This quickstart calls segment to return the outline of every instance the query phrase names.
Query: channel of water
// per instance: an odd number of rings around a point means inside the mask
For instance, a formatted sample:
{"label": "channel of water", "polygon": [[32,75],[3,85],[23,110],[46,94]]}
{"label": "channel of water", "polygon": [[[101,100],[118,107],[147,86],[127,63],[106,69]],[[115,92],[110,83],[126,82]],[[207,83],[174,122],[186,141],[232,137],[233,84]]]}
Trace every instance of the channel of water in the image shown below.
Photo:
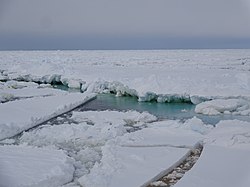
{"label": "channel of water", "polygon": [[[244,121],[249,121],[250,123],[250,119],[248,116],[226,115],[224,114],[211,116],[200,114],[195,113],[195,105],[191,103],[169,103],[147,102],[138,102],[137,98],[128,96],[117,97],[113,94],[98,94],[96,99],[93,100],[82,106],[79,110],[82,111],[94,110],[95,111],[111,110],[122,111],[135,110],[141,112],[146,111],[156,116],[160,119],[182,120],[184,121],[191,118],[195,116],[203,121],[204,123],[214,125],[221,120],[231,120],[236,119]],[[70,89],[64,85],[53,85],[54,88],[63,90],[71,92],[79,92],[79,90],[74,89]]]}
{"label": "channel of water", "polygon": [[113,110],[122,111],[135,110],[141,112],[146,111],[158,117],[159,119],[184,120],[192,118],[195,116],[201,119],[204,123],[214,125],[221,120],[227,120],[238,119],[244,121],[250,121],[249,117],[243,116],[227,115],[223,115],[209,116],[195,113],[194,108],[195,110],[195,105],[190,103],[168,103],[146,102],[138,102],[136,97],[117,97],[112,94],[99,94],[96,99],[82,106],[81,111],[93,110],[97,111],[108,110]]}

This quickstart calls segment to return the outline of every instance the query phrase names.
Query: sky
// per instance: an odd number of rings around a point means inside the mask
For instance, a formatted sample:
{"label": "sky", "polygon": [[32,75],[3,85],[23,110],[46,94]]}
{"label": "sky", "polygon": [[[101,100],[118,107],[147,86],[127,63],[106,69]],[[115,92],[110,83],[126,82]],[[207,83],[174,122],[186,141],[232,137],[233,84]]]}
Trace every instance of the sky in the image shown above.
{"label": "sky", "polygon": [[53,49],[57,50],[68,49],[172,49],[217,48],[250,48],[250,0],[0,0],[0,50],[49,50]]}

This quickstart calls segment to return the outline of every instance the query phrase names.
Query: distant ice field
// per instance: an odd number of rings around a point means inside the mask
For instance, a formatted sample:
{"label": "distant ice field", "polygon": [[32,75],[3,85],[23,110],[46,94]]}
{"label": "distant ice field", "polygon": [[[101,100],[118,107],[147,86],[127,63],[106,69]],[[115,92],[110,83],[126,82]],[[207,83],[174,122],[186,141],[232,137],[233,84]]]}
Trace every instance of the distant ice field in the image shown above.
{"label": "distant ice field", "polygon": [[128,94],[137,96],[140,101],[156,100],[160,102],[180,100],[191,100],[194,104],[204,100],[216,98],[232,98],[245,97],[249,98],[250,82],[250,50],[165,50],[141,51],[136,51],[0,51],[0,70],[1,74],[0,79],[16,79],[30,81],[35,81],[45,83],[60,82],[70,87],[79,88],[90,91],[97,92],[113,91],[118,95]]}
{"label": "distant ice field", "polygon": [[[82,92],[107,93],[113,93],[117,96],[127,95],[136,97],[140,101],[173,102],[183,102],[192,103],[197,105],[201,103],[195,110],[196,113],[208,115],[218,115],[220,114],[250,116],[250,50],[246,49],[228,50],[162,50],[100,51],[0,51],[0,80],[4,81],[9,80],[13,80],[32,81],[41,84],[55,84],[64,85],[70,88],[81,90]],[[217,100],[213,102],[209,101]]]}

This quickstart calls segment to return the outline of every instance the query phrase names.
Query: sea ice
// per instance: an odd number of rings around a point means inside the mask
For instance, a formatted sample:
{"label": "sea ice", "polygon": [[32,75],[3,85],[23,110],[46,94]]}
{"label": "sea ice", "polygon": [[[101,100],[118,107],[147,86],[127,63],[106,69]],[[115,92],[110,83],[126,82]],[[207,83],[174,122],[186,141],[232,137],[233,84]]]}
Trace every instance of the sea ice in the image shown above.
{"label": "sea ice", "polygon": [[165,50],[159,51],[153,51],[66,51],[56,52],[52,51],[16,52],[0,52],[0,69],[2,76],[8,76],[9,79],[32,81],[43,83],[59,82],[77,88],[83,83],[83,91],[87,90],[93,92],[101,93],[106,92],[113,92],[118,95],[130,95],[138,97],[140,101],[147,101],[154,100],[160,102],[192,102],[195,104],[211,99],[226,98],[250,98],[250,74],[246,72],[250,69],[249,63],[245,63],[244,59],[248,59],[249,54],[249,50],[195,50],[177,51],[173,50],[169,51]]}
{"label": "sea ice", "polygon": [[46,149],[37,148],[25,146],[0,146],[0,186],[3,187],[56,187],[60,186],[69,182],[73,179],[73,175],[74,171],[73,162],[63,151]]}
{"label": "sea ice", "polygon": [[101,147],[105,145],[107,141],[114,139],[127,133],[127,124],[131,129],[134,125],[143,124],[147,124],[156,120],[156,117],[146,112],[142,113],[137,112],[133,111],[124,112],[110,111],[87,111],[83,112],[73,112],[71,119],[79,124],[70,124],[48,125],[42,126],[38,129],[30,130],[32,131],[24,132],[18,140],[20,144],[43,147],[47,147],[47,146],[65,150],[76,161],[74,164],[76,169],[75,173],[75,177],[80,177],[88,173],[95,163],[101,160],[102,151]]}
{"label": "sea ice", "polygon": [[0,140],[13,136],[21,132],[37,125],[51,118],[68,111],[92,99],[96,95],[90,94],[71,93],[71,94],[62,95],[46,97],[21,100],[5,103],[0,104]]}
{"label": "sea ice", "polygon": [[[170,127],[172,123],[178,123],[174,121],[161,121],[163,122],[155,122],[151,124],[146,128],[132,133],[128,133],[124,135],[108,141],[102,148],[102,158],[99,164],[97,162],[91,170],[89,174],[85,175],[79,179],[80,185],[95,187],[99,186],[108,187],[121,187],[129,186],[133,187],[140,186],[146,183],[151,183],[153,178],[163,171],[170,167],[177,162],[198,142],[202,140],[203,136],[189,129],[184,129],[181,124],[178,128]],[[165,127],[162,125],[165,123]]]}
{"label": "sea ice", "polygon": [[[50,118],[73,108],[80,103],[85,102],[85,94],[56,95],[40,98],[44,95],[40,89],[37,94],[29,93],[38,85],[31,83],[18,83],[18,81],[32,81],[46,84],[61,83],[70,87],[76,87],[87,93],[113,93],[119,96],[125,95],[136,96],[139,101],[178,102],[191,102],[197,105],[196,112],[211,115],[219,114],[250,115],[250,75],[249,50],[159,50],[153,51],[13,51],[0,51],[0,100],[4,102],[11,100],[18,96],[38,96],[38,98],[27,99],[0,104],[0,139],[7,138],[32,127]],[[208,127],[195,117],[183,123],[176,121],[161,121],[153,122],[157,119],[148,113],[140,114],[133,112],[122,113],[106,111],[104,112],[73,112],[72,119],[80,124],[66,124],[55,126],[46,126],[24,133],[20,139],[20,143],[36,146],[48,147],[55,149],[64,149],[74,160],[74,180],[80,177],[79,182],[87,187],[102,186],[138,186],[150,180],[161,171],[176,163],[197,141],[204,140],[204,150],[199,160],[190,171],[186,173],[176,186],[227,186],[249,186],[249,124],[237,120],[233,121],[222,121],[213,128]],[[56,186],[72,181],[72,174],[71,169],[63,169],[62,177],[66,171],[70,171],[67,176],[53,181],[61,181]],[[26,154],[40,153],[37,148],[29,148]],[[9,154],[5,145],[1,151],[1,155]],[[13,176],[14,171],[5,172],[9,176]],[[52,186],[55,184],[46,182],[43,186]],[[65,164],[65,155],[59,158]],[[5,92],[9,87],[14,90]],[[65,131],[64,137],[59,132]],[[134,128],[139,131],[128,131]],[[25,157],[17,161],[25,160]],[[34,156],[40,158],[39,154]],[[35,186],[37,182],[30,185]],[[34,176],[34,180],[39,181]]]}
{"label": "sea ice", "polygon": [[250,161],[249,157],[250,151],[250,123],[237,120],[223,120],[218,123],[206,136],[204,140],[204,148],[200,158],[191,170],[184,175],[184,177],[174,186],[180,187],[189,186],[196,187],[194,186],[211,187],[222,187],[220,186],[235,187],[235,186],[244,187],[249,186],[250,182]]}
{"label": "sea ice", "polygon": [[185,174],[183,178],[174,186],[177,187],[188,187],[186,186],[193,187],[220,187],[224,186],[231,187],[245,187],[249,186],[250,182],[250,156],[249,158],[250,151],[249,149],[245,150],[246,149],[233,149],[231,148],[212,145],[206,145],[204,148],[201,156],[197,162],[191,170]]}
{"label": "sea ice", "polygon": [[203,102],[197,105],[194,112],[207,115],[211,115],[226,114],[245,115],[250,115],[250,101],[245,99],[213,99],[215,100]]}

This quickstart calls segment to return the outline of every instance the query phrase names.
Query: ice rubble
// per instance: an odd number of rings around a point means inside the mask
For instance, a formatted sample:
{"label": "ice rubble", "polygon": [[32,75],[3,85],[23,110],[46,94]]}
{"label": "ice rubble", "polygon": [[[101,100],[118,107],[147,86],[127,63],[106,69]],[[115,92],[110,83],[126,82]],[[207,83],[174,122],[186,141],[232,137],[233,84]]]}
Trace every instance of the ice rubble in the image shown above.
{"label": "ice rubble", "polygon": [[69,155],[76,160],[75,165],[76,170],[74,176],[79,177],[88,173],[95,163],[100,161],[102,153],[101,147],[104,146],[107,141],[123,135],[128,132],[125,130],[134,126],[138,127],[143,124],[151,122],[156,120],[156,117],[146,112],[142,113],[131,111],[126,112],[108,111],[97,112],[91,111],[87,111],[85,112],[73,112],[72,119],[79,124],[69,124],[67,123],[59,125],[48,125],[42,126],[38,129],[23,133],[19,140],[21,144],[43,147],[49,146],[49,147],[53,146],[57,149],[62,149],[68,152],[68,156]]}
{"label": "ice rubble", "polygon": [[[176,185],[185,186],[222,186],[226,185],[231,187],[239,185],[243,187],[249,184],[249,159],[247,156],[249,152],[250,136],[250,123],[237,120],[222,121],[214,128],[206,125],[196,118],[194,118],[184,123],[176,121],[166,121],[154,122],[142,130],[127,134],[108,141],[102,148],[103,156],[100,163],[96,163],[89,173],[78,180],[82,185],[94,187],[97,186],[139,186],[143,184],[151,178],[155,176],[162,171],[178,161],[178,159],[167,164],[168,160],[171,160],[173,154],[175,158],[181,158],[185,151],[178,156],[180,147],[187,149],[193,147],[194,143],[200,140],[204,140],[204,150],[201,157],[195,165]],[[157,157],[163,153],[163,157]],[[206,173],[208,168],[209,177]],[[154,158],[149,158],[151,154]]]}
{"label": "ice rubble", "polygon": [[70,94],[53,96],[47,97],[26,99],[24,100],[19,100],[11,102],[5,103],[0,104],[0,140],[13,136],[23,131],[33,127],[51,118],[68,111],[74,108],[79,105],[84,103],[95,97],[95,94],[88,94],[72,93]]}
{"label": "ice rubble", "polygon": [[[67,123],[56,125],[45,125],[33,130],[23,133],[18,142],[23,146],[29,145],[30,146],[48,147],[51,149],[62,149],[73,159],[74,171],[74,182],[69,184],[74,186],[79,183],[84,186],[88,187],[103,186],[113,187],[120,186],[137,186],[142,185],[180,160],[198,142],[203,140],[205,149],[202,153],[201,158],[195,165],[193,169],[184,176],[184,184],[189,184],[189,181],[193,181],[192,175],[188,173],[193,173],[197,176],[208,180],[203,167],[211,166],[211,174],[215,166],[219,167],[215,173],[211,177],[215,186],[221,184],[219,176],[223,177],[228,175],[234,175],[238,177],[234,169],[230,170],[228,168],[234,167],[235,163],[229,165],[235,155],[244,160],[244,162],[239,160],[238,164],[245,169],[238,173],[243,175],[239,176],[243,181],[248,179],[248,168],[242,166],[249,159],[243,155],[249,152],[250,135],[250,126],[248,122],[242,122],[237,120],[227,121],[222,121],[215,126],[217,127],[206,125],[199,119],[195,117],[183,123],[179,121],[175,120],[155,121],[155,117],[147,113],[140,113],[133,111],[124,112],[108,111],[87,111],[83,112],[73,112],[71,118],[75,123],[71,124]],[[144,127],[134,132],[126,133],[130,127]],[[224,162],[225,156],[223,151],[227,152],[233,156],[226,155],[227,159],[225,161],[228,167],[222,167]],[[197,178],[194,178],[195,182],[202,185]],[[232,180],[231,184],[235,184]],[[245,181],[247,185],[249,181]],[[219,156],[215,158],[214,155]]]}
{"label": "ice rubble", "polygon": [[44,149],[25,146],[0,146],[0,186],[3,187],[56,187],[60,186],[69,182],[73,179],[74,166],[73,165],[73,160],[68,157],[63,151],[48,149]]}
{"label": "ice rubble", "polygon": [[[177,122],[173,121],[165,121],[165,127],[162,122],[157,122],[150,124],[147,128],[109,140],[102,148],[102,153],[103,155],[100,163],[96,163],[92,169],[91,169],[89,174],[85,175],[79,179],[80,185],[94,187],[101,186],[106,187],[129,186],[133,187],[140,186],[147,182],[154,177],[171,166],[185,155],[203,136],[194,132],[188,128],[184,129],[169,126],[174,125],[181,125]],[[177,147],[179,146],[184,146],[181,148]]]}

